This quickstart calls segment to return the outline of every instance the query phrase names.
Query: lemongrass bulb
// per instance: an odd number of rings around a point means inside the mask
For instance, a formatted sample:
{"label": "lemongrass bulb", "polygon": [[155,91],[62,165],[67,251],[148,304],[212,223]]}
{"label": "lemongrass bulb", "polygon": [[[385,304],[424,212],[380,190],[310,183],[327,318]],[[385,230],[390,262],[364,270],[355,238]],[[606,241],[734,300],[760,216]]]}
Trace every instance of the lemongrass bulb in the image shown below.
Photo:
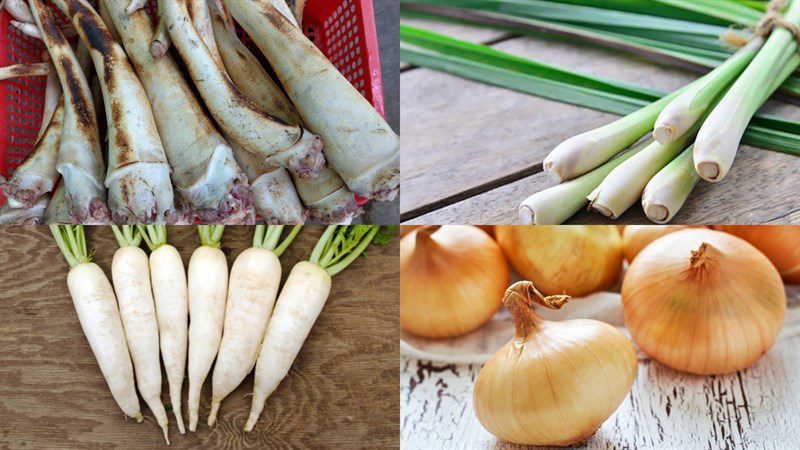
{"label": "lemongrass bulb", "polygon": [[449,226],[423,226],[402,238],[400,248],[400,322],[403,329],[416,335],[432,338],[452,337],[464,334],[476,329],[488,322],[500,307],[500,299],[509,282],[509,274],[507,264],[498,245],[487,233],[473,226],[453,225]]}
{"label": "lemongrass bulb", "polygon": [[673,225],[629,225],[624,230],[622,236],[622,241],[623,255],[625,260],[630,263],[644,248],[657,239],[667,234],[677,231],[689,228],[703,226]]}
{"label": "lemongrass bulb", "polygon": [[723,374],[749,367],[772,346],[782,326],[786,312],[786,295],[780,276],[766,256],[744,240],[723,232],[706,229],[690,229],[671,233],[655,241],[640,252],[628,269],[622,285],[622,301],[626,325],[639,348],[661,363],[678,370],[696,374]]}
{"label": "lemongrass bulb", "polygon": [[567,294],[573,296],[582,296],[609,288],[618,281],[622,266],[621,239],[616,229],[612,226],[496,226],[495,236],[509,261],[519,274],[531,281],[545,294]]}
{"label": "lemongrass bulb", "polygon": [[786,282],[795,284],[800,283],[800,226],[792,225],[779,226],[775,225],[745,226],[737,225],[720,225],[713,228],[733,234],[749,242],[766,255],[777,269]]}
{"label": "lemongrass bulb", "polygon": [[528,280],[513,284],[506,292],[503,302],[511,312],[515,325],[515,336],[484,365],[475,384],[473,402],[477,418],[486,429],[498,438],[518,444],[566,446],[585,441],[615,412],[630,390],[637,372],[637,358],[635,349],[629,340],[613,326],[596,320],[545,321],[533,311],[533,303],[552,309],[559,309],[569,297],[563,296],[543,297]]}

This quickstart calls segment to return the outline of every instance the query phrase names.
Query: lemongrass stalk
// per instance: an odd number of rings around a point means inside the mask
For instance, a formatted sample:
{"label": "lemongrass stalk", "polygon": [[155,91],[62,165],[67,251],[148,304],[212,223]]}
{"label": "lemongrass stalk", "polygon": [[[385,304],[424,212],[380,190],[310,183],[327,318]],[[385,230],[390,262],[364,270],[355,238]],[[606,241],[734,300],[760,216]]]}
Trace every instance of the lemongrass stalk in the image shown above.
{"label": "lemongrass stalk", "polygon": [[717,99],[721,92],[729,86],[742,72],[753,59],[763,44],[763,38],[756,38],[747,44],[724,63],[712,71],[708,77],[703,77],[702,82],[695,83],[672,101],[661,111],[655,123],[653,134],[655,140],[662,144],[667,144],[687,132],[707,110],[712,103]]}
{"label": "lemongrass stalk", "polygon": [[[694,164],[699,175],[707,181],[718,182],[725,178],[735,158],[744,131],[751,118],[767,98],[765,92],[771,94],[772,90],[795,70],[800,62],[800,58],[797,54],[798,45],[791,33],[783,27],[776,27],[760,51],[709,116],[699,131],[693,152]],[[784,18],[792,24],[800,24],[800,0],[793,0]]]}
{"label": "lemongrass stalk", "polygon": [[654,176],[680,153],[699,127],[699,122],[696,126],[679,138],[665,145],[655,141],[610,172],[598,187],[588,198],[590,202],[590,208],[612,219],[616,219],[640,198],[645,187],[650,180]]}
{"label": "lemongrass stalk", "polygon": [[648,139],[643,142],[624,152],[597,168],[577,178],[540,191],[526,198],[519,206],[519,214],[520,220],[523,224],[544,225],[557,225],[563,223],[586,206],[589,201],[587,197],[598,187],[606,176],[614,169],[634,155],[652,143],[653,139]]}
{"label": "lemongrass stalk", "polygon": [[623,149],[634,143],[651,130],[659,113],[670,102],[686,88],[684,88],[664,97],[659,100],[613,122],[570,138],[560,144],[547,155],[543,162],[543,170],[550,180],[558,183],[575,178],[588,172],[606,162]]}
{"label": "lemongrass stalk", "polygon": [[692,157],[693,146],[690,146],[671,162],[657,173],[647,184],[642,195],[642,203],[645,214],[651,221],[661,224],[667,224],[681,208],[699,180],[699,176],[694,169]]}
{"label": "lemongrass stalk", "polygon": [[[680,209],[701,177],[694,168],[693,155],[694,144],[692,145],[651,179],[642,195],[643,208],[648,218],[654,222],[662,224],[668,223]],[[777,89],[792,70],[790,65],[784,65],[782,75],[773,80],[772,85],[764,94],[762,103],[766,101],[773,92]]]}

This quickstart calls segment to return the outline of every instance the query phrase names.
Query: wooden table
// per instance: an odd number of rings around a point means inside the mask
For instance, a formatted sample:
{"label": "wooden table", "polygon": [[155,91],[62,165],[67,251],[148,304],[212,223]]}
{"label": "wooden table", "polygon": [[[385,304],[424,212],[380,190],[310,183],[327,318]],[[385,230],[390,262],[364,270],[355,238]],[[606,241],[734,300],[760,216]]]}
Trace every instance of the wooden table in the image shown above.
{"label": "wooden table", "polygon": [[[697,376],[678,372],[648,358],[640,356],[638,374],[630,393],[617,410],[582,448],[595,449],[778,449],[798,448],[800,441],[797,431],[800,427],[800,293],[800,289],[793,287],[790,293],[786,322],[776,344],[753,366],[733,374],[718,376]],[[523,448],[497,439],[483,428],[475,416],[472,401],[472,390],[481,365],[440,364],[401,356],[400,393],[401,448],[405,450],[434,448],[441,449],[512,449]]]}
{"label": "wooden table", "polygon": [[[411,224],[519,224],[518,205],[528,196],[550,186],[540,166],[544,157],[559,143],[570,137],[613,121],[617,116],[479,83],[423,68],[405,67],[401,75],[401,124],[403,137],[401,221]],[[701,183],[671,223],[800,223],[800,158],[743,146],[728,177],[719,184]],[[490,45],[496,49],[584,73],[637,84],[666,91],[672,91],[698,77],[694,72],[658,64],[624,53],[551,39],[518,36],[494,30],[415,19],[404,23],[470,41]],[[763,108],[764,112],[796,120],[800,119],[800,107],[771,101]],[[650,223],[638,202],[615,223]],[[612,223],[600,214],[584,211],[575,215],[568,223]]]}
{"label": "wooden table", "polygon": [[[222,403],[218,428],[211,429],[205,423],[210,405],[210,374],[202,394],[201,422],[196,433],[178,434],[173,415],[169,413],[172,448],[375,448],[398,447],[398,300],[397,240],[390,246],[375,246],[345,271],[335,277],[330,298],[290,372],[269,401],[253,433],[242,432],[249,411],[252,375]],[[0,449],[39,448],[55,449],[116,448],[147,449],[166,447],[157,424],[152,419],[140,424],[126,419],[112,397],[79,325],[66,285],[67,267],[47,228],[4,228],[0,228],[0,398]],[[96,260],[109,275],[111,258],[117,246],[109,228],[89,228],[87,235],[89,245],[97,249]],[[285,277],[294,263],[307,258],[322,229],[306,226],[282,260]],[[222,243],[229,262],[252,243],[251,227],[227,227]],[[199,243],[194,227],[170,227],[168,240],[180,250],[185,264]],[[169,403],[166,376],[161,401]],[[184,383],[183,405],[188,394],[188,378]],[[153,417],[142,402],[143,414]],[[184,419],[189,419],[184,405]]]}

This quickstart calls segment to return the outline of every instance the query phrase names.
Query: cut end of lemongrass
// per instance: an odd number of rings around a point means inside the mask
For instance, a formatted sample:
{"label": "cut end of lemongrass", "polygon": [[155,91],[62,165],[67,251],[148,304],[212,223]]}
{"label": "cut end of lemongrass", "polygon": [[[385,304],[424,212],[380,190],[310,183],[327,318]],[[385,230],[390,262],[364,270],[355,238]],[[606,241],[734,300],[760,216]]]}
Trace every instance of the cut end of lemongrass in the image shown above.
{"label": "cut end of lemongrass", "polygon": [[670,216],[669,211],[667,207],[663,205],[652,203],[646,202],[643,204],[643,208],[646,215],[651,221],[661,224],[669,222]]}
{"label": "cut end of lemongrass", "polygon": [[554,170],[554,163],[548,159],[543,162],[543,171],[550,182],[554,184],[558,184],[562,182],[563,178]]}
{"label": "cut end of lemongrass", "polygon": [[670,125],[657,125],[653,132],[653,136],[655,140],[659,143],[663,145],[673,141],[675,136],[675,127]]}
{"label": "cut end of lemongrass", "polygon": [[721,172],[718,164],[714,162],[699,162],[696,166],[697,173],[705,180],[711,182],[716,182],[721,181],[722,178],[720,176]]}
{"label": "cut end of lemongrass", "polygon": [[527,225],[536,225],[535,212],[529,207],[522,204],[519,208],[519,215],[521,223]]}
{"label": "cut end of lemongrass", "polygon": [[592,204],[591,208],[596,211],[607,217],[614,219],[615,219],[613,211],[612,211],[608,208],[602,205],[596,204]]}

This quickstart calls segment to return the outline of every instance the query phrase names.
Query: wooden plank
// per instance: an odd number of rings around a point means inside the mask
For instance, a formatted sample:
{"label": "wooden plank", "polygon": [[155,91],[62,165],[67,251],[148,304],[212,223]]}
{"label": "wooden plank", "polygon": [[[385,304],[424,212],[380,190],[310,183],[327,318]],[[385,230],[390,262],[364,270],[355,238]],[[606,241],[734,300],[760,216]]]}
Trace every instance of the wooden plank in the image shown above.
{"label": "wooden plank", "polygon": [[[796,430],[800,425],[800,417],[796,413],[800,406],[800,354],[796,351],[800,343],[800,306],[796,294],[792,299],[785,326],[776,345],[753,366],[738,373],[719,376],[697,376],[680,373],[647,358],[640,358],[638,375],[631,392],[616,412],[583,447],[590,449],[688,448],[748,448],[771,449],[797,448],[800,443]],[[447,365],[413,359],[403,356],[401,360],[400,388],[401,398],[401,448],[407,450],[432,448],[447,449],[513,449],[526,448],[498,440],[482,427],[475,416],[472,403],[472,388],[480,370],[478,365]]]}
{"label": "wooden plank", "polygon": [[[270,399],[253,433],[241,431],[249,412],[252,375],[222,403],[219,426],[210,430],[205,424],[210,404],[210,374],[207,380],[201,402],[201,422],[196,433],[178,434],[174,419],[170,413],[172,448],[311,448],[396,447],[399,401],[397,397],[398,357],[398,302],[397,245],[373,247],[369,253],[335,278],[330,298],[289,374]],[[0,284],[3,288],[0,310],[0,448],[161,448],[164,444],[160,430],[153,420],[140,424],[125,419],[111,395],[78,323],[66,286],[66,266],[46,227],[15,228],[1,227],[0,236]],[[294,263],[307,258],[322,228],[307,226],[282,258],[285,278]],[[97,249],[96,260],[107,274],[116,244],[109,228],[88,226],[88,244]],[[222,244],[229,262],[252,243],[252,227],[228,227]],[[185,264],[199,242],[194,227],[171,227],[169,239],[180,250]],[[162,401],[169,402],[165,377]],[[188,379],[184,384],[184,405],[188,390]],[[143,414],[152,415],[142,402]]]}
{"label": "wooden plank", "polygon": [[[541,172],[541,162],[546,154],[559,143],[573,135],[613,121],[615,116],[486,85],[425,69],[417,69],[401,75],[401,123],[403,139],[403,157],[401,162],[404,191],[401,201],[402,220],[412,222],[416,218]],[[619,53],[557,41],[525,37],[521,37],[502,42],[493,47],[515,54],[591,74],[667,90],[672,90],[694,79],[697,75],[687,71],[661,66]],[[764,110],[769,113],[794,118],[797,114],[797,106],[771,102]],[[482,216],[462,216],[458,223],[481,223]],[[712,221],[724,221],[723,217],[718,214],[710,216]],[[781,211],[785,214],[800,207],[800,203],[795,203],[793,208]],[[763,195],[757,198],[764,204],[770,197]],[[747,190],[753,187],[746,184],[737,189]]]}
{"label": "wooden plank", "polygon": [[[800,214],[786,215],[800,208],[800,198],[797,194],[800,175],[800,158],[743,145],[727,178],[719,184],[700,183],[671,223],[678,224],[716,223],[753,224],[771,222],[800,224]],[[410,224],[445,224],[449,223],[500,224],[519,224],[518,209],[520,202],[529,195],[551,186],[542,172],[530,176],[407,221]],[[645,216],[640,203],[636,204],[613,223],[622,224],[634,224],[651,223]],[[593,212],[581,211],[568,222],[575,224],[607,224],[613,221]]]}
{"label": "wooden plank", "polygon": [[780,217],[769,222],[771,224],[800,224],[800,210],[796,210],[782,217]]}

